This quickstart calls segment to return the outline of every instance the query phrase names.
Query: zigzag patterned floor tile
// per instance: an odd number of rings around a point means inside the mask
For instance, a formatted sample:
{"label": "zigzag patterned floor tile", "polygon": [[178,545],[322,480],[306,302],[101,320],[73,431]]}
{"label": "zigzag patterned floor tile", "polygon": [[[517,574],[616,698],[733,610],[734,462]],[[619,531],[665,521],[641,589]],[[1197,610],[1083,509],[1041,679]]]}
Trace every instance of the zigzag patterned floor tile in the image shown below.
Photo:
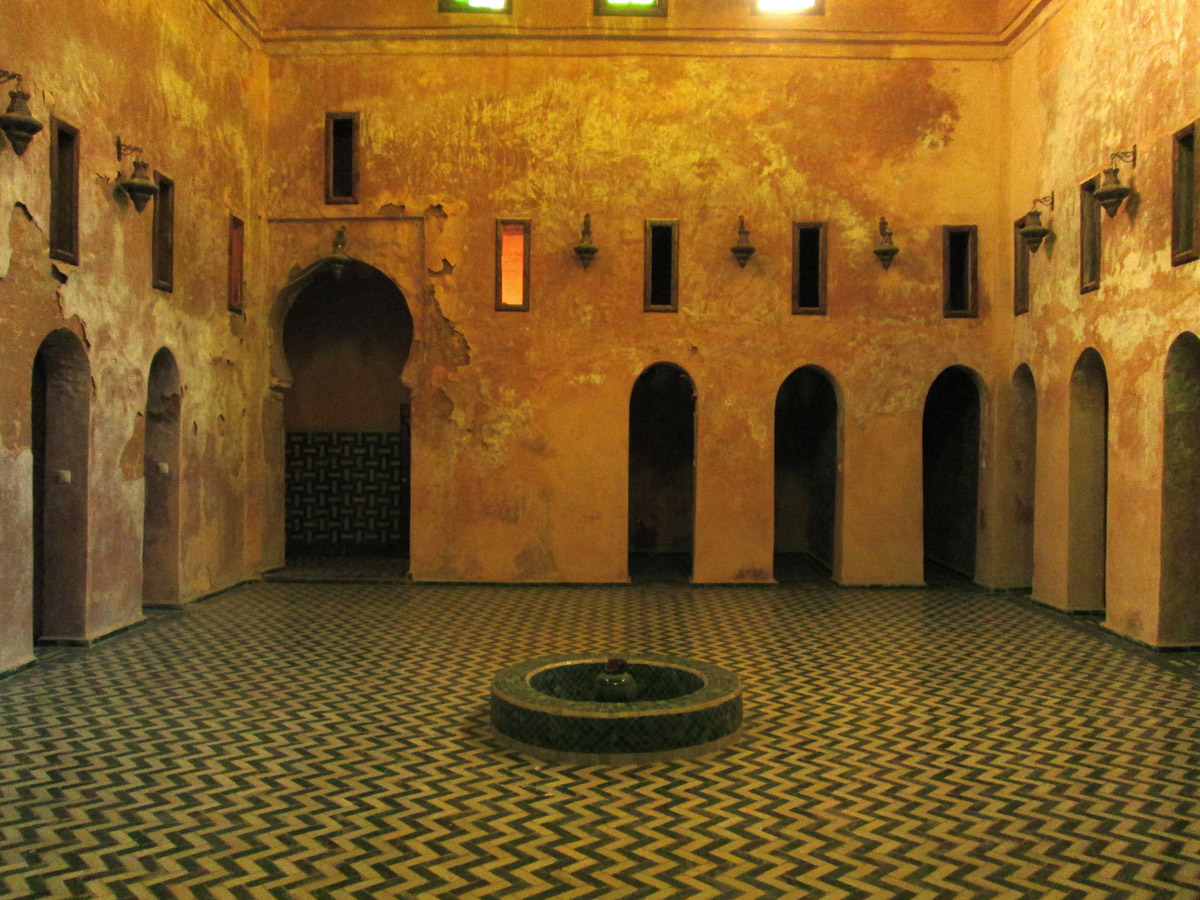
{"label": "zigzag patterned floor tile", "polygon": [[[37,666],[0,682],[0,890],[3,898],[315,898],[504,898],[514,900],[650,898],[909,898],[1200,899],[1200,678],[1184,658],[1175,665],[1011,596],[947,589],[869,591],[832,588],[591,587],[257,584],[175,613],[156,613],[147,625],[85,651],[57,648]],[[500,748],[488,731],[487,692],[491,675],[519,660],[563,651],[673,653],[716,662],[740,674],[745,686],[745,737],[704,759],[604,768],[539,762]]]}

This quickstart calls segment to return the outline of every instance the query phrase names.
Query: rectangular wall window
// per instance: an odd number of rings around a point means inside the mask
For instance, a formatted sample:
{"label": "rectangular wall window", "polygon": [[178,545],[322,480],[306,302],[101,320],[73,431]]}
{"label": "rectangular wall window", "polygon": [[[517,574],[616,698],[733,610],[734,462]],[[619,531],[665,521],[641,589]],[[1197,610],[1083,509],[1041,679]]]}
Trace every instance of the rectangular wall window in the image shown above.
{"label": "rectangular wall window", "polygon": [[1025,226],[1028,219],[1024,216],[1014,222],[1013,237],[1014,258],[1013,281],[1013,307],[1014,315],[1021,315],[1029,312],[1030,307],[1029,288],[1029,274],[1031,253],[1028,246],[1021,233],[1021,229]]}
{"label": "rectangular wall window", "polygon": [[944,298],[943,313],[945,317],[973,317],[978,314],[977,303],[977,226],[943,226],[943,294]]}
{"label": "rectangular wall window", "polygon": [[826,264],[826,222],[801,222],[793,224],[793,249],[792,314],[824,314],[826,310],[825,276]]}
{"label": "rectangular wall window", "polygon": [[173,228],[174,212],[174,181],[157,171],[154,176],[159,192],[154,201],[154,213],[152,241],[153,288],[167,292],[173,292],[173,270],[174,248]]}
{"label": "rectangular wall window", "polygon": [[1100,220],[1101,208],[1094,195],[1095,191],[1099,184],[1099,175],[1081,184],[1080,191],[1080,294],[1097,290],[1100,285],[1100,257],[1101,253],[1100,232]]}
{"label": "rectangular wall window", "polygon": [[520,311],[529,310],[530,280],[530,221],[505,219],[497,221],[496,242],[496,291],[495,308],[499,310]]}
{"label": "rectangular wall window", "polygon": [[242,288],[243,284],[244,236],[244,223],[240,218],[231,215],[229,224],[227,305],[229,310],[240,314],[243,310]]}
{"label": "rectangular wall window", "polygon": [[438,0],[438,12],[497,13],[511,13],[511,0]]}
{"label": "rectangular wall window", "polygon": [[50,258],[73,264],[79,263],[78,208],[79,132],[73,126],[52,118],[50,134],[50,182],[51,204],[49,228]]}
{"label": "rectangular wall window", "polygon": [[678,308],[678,220],[645,220],[644,272],[644,311],[676,312]]}
{"label": "rectangular wall window", "polygon": [[1173,161],[1173,193],[1172,264],[1177,266],[1200,258],[1200,191],[1198,187],[1195,148],[1196,122],[1174,134]]}
{"label": "rectangular wall window", "polygon": [[351,112],[334,112],[326,114],[326,204],[357,204],[356,191],[358,180],[358,170],[357,155],[359,114]]}
{"label": "rectangular wall window", "polygon": [[594,15],[635,16],[667,16],[667,0],[594,0]]}

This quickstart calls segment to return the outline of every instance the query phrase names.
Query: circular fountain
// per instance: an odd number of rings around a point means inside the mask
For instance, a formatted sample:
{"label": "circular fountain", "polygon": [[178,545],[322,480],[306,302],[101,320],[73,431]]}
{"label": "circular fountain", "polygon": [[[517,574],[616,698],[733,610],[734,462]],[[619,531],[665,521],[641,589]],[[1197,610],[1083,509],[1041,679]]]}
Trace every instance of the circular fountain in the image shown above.
{"label": "circular fountain", "polygon": [[[604,656],[558,655],[525,661],[504,669],[493,678],[491,689],[491,722],[498,740],[507,747],[544,760],[601,764],[633,763],[693,757],[727,746],[741,734],[742,694],[739,677],[717,665],[684,658],[640,653],[622,660],[606,660]],[[635,698],[617,701],[596,699],[604,690],[597,685],[607,667],[618,661],[637,684]]]}

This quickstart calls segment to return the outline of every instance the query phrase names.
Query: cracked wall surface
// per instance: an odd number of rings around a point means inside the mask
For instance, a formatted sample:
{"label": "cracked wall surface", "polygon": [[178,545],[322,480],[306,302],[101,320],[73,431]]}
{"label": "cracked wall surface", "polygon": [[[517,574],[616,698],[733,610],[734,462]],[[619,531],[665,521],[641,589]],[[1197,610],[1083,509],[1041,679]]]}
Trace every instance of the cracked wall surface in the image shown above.
{"label": "cracked wall surface", "polygon": [[[6,146],[0,159],[0,325],[6,336],[0,363],[0,480],[4,537],[0,567],[0,671],[29,660],[32,570],[30,416],[32,363],[44,336],[64,327],[84,340],[93,384],[89,432],[87,599],[81,625],[65,638],[85,643],[142,618],[143,442],[149,363],[160,347],[168,347],[178,360],[183,384],[178,597],[186,601],[258,574],[257,468],[248,448],[263,441],[255,420],[265,372],[261,282],[261,148],[266,118],[265,60],[202,5],[134,2],[121,7],[40,2],[18,3],[6,9],[3,66],[21,72],[33,112],[47,127],[18,159]],[[131,170],[129,157],[119,164],[114,147],[116,137],[142,147],[147,163],[175,180],[175,290],[169,294],[151,289],[150,249],[153,202],[140,216],[115,184]],[[79,128],[79,265],[49,261],[47,244],[49,123],[51,115]],[[230,213],[247,222],[247,318],[226,313],[227,232]]]}
{"label": "cracked wall surface", "polygon": [[[1031,313],[1015,320],[1009,368],[1027,363],[1037,383],[1039,412],[1034,598],[1056,606],[1068,606],[1068,540],[1070,515],[1068,490],[1070,375],[1077,361],[1088,347],[1100,352],[1108,376],[1107,626],[1150,644],[1172,643],[1172,636],[1159,620],[1160,560],[1174,553],[1194,553],[1194,549],[1161,544],[1164,374],[1169,346],[1182,332],[1199,332],[1200,263],[1171,266],[1172,134],[1200,117],[1200,18],[1189,0],[1164,0],[1148,4],[1117,4],[1080,0],[1065,4],[1016,51],[1010,63],[1011,178],[1006,201],[1010,221],[1027,211],[1031,198],[1055,191],[1055,210],[1043,218],[1055,236],[1031,261]],[[1114,218],[1101,215],[1101,284],[1097,292],[1079,293],[1079,185],[1109,165],[1109,154],[1137,144],[1137,166],[1121,162],[1121,179],[1135,190]]]}
{"label": "cracked wall surface", "polygon": [[[941,313],[941,226],[995,221],[1001,193],[986,158],[1004,96],[997,63],[753,58],[661,57],[642,52],[597,59],[479,51],[451,41],[424,58],[279,58],[272,61],[271,218],[279,224],[323,216],[347,221],[350,235],[384,204],[440,210],[423,218],[429,292],[407,297],[418,325],[405,383],[413,389],[413,575],[430,580],[622,580],[626,578],[629,395],[638,374],[656,362],[674,362],[692,375],[698,391],[696,578],[717,581],[771,578],[773,410],[777,390],[789,373],[806,364],[822,365],[838,381],[845,401],[846,514],[841,578],[867,582],[920,582],[920,424],[925,392],[942,367],[960,362],[991,378],[988,331],[999,257],[994,241],[981,245],[982,319],[947,321]],[[359,111],[362,148],[358,211],[323,206],[321,139],[324,110]],[[802,317],[789,314],[791,222],[829,220],[829,316]],[[680,219],[680,312],[673,316],[642,312],[643,223],[646,218]],[[524,313],[494,311],[495,220],[531,218],[531,310]],[[459,333],[469,359],[433,359],[422,319]],[[887,273],[872,256],[880,214],[889,214],[903,251]],[[585,272],[572,251],[584,212],[590,213],[599,255]],[[730,254],[739,215],[745,215],[758,254],[742,270]],[[881,530],[878,503],[897,526]],[[296,82],[313,86],[302,96],[285,89]]]}
{"label": "cracked wall surface", "polygon": [[[0,65],[23,72],[35,116],[58,116],[80,129],[80,265],[48,261],[48,135],[37,136],[23,157],[0,152],[0,502],[0,672],[31,659],[31,365],[42,339],[63,327],[84,342],[92,378],[86,617],[76,640],[89,641],[140,619],[147,370],[160,346],[172,350],[180,370],[179,600],[185,602],[284,563],[284,406],[293,382],[281,339],[288,311],[303,288],[339,253],[376,270],[397,286],[412,317],[412,343],[398,389],[412,400],[411,570],[417,580],[620,581],[626,580],[629,392],[651,364],[669,362],[687,371],[697,391],[695,580],[770,581],[773,549],[774,407],[780,384],[805,364],[829,372],[840,404],[834,576],[849,584],[912,584],[923,580],[921,419],[929,385],[952,364],[975,371],[982,389],[976,581],[994,587],[1025,585],[1032,555],[1034,598],[1066,606],[1070,373],[1083,350],[1093,346],[1105,362],[1109,394],[1107,625],[1147,643],[1171,643],[1174,634],[1159,614],[1163,461],[1163,376],[1167,349],[1180,333],[1194,330],[1200,264],[1169,265],[1170,134],[1199,116],[1200,21],[1186,0],[1135,5],[1086,0],[836,3],[826,16],[757,22],[734,0],[674,4],[668,21],[593,18],[590,0],[519,4],[514,17],[437,15],[432,4],[258,0],[87,6],[29,0],[6,11]],[[118,189],[117,133],[176,183],[175,292],[150,287],[150,209],[138,216]],[[1136,191],[1115,219],[1103,218],[1101,290],[1078,294],[1078,184],[1135,142],[1139,165],[1121,169]],[[979,226],[979,318],[942,318],[942,225]],[[792,222],[828,221],[827,316],[790,314]],[[679,313],[642,312],[644,219],[679,219]],[[531,219],[531,309],[495,312],[495,221]],[[360,112],[358,204],[324,204],[325,112]],[[1053,189],[1052,237],[1031,261],[1031,313],[1012,317],[1013,221]],[[1024,362],[1038,387],[1033,550],[1023,545],[1031,500],[1019,488],[1014,373]],[[231,213],[246,221],[245,315],[225,311],[227,226]],[[879,218],[887,215],[901,253],[887,272],[874,259]],[[586,271],[571,252],[587,212],[600,253]],[[744,215],[757,254],[741,269],[729,253]]]}

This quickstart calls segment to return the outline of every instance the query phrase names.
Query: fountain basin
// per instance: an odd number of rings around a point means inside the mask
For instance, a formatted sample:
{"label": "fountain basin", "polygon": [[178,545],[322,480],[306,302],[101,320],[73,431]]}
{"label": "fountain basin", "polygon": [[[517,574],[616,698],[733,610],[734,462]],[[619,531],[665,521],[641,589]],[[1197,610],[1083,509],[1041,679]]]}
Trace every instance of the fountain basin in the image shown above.
{"label": "fountain basin", "polygon": [[491,689],[491,722],[497,739],[507,747],[543,760],[600,764],[618,764],[693,757],[725,747],[740,736],[742,713],[741,682],[735,674],[715,665],[686,658],[649,654],[627,656],[627,668],[638,683],[638,698],[630,702],[603,702],[595,700],[595,678],[604,666],[606,656],[558,655],[525,661],[504,669],[493,678]]}

